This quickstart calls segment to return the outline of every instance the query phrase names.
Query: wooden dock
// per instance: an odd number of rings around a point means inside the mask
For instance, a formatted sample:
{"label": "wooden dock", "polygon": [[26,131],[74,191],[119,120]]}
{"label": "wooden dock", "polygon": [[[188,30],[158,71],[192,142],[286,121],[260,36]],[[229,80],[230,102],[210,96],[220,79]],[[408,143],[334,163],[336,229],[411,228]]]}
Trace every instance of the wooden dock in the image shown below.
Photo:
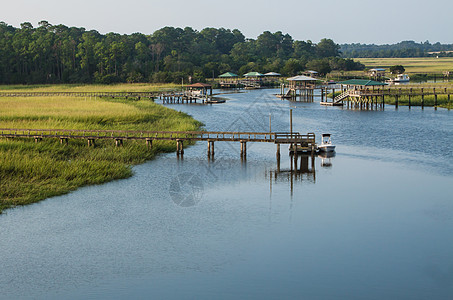
{"label": "wooden dock", "polygon": [[2,91],[0,93],[0,97],[74,97],[111,98],[122,98],[129,99],[127,98],[144,99],[153,99],[160,96],[161,92],[8,92]]}
{"label": "wooden dock", "polygon": [[239,142],[241,145],[241,158],[246,158],[247,143],[253,142],[272,143],[277,145],[277,159],[280,159],[280,145],[284,144],[297,145],[307,150],[307,152],[313,153],[316,151],[315,136],[314,132],[303,135],[297,132],[220,132],[198,131],[131,131],[109,130],[72,130],[50,129],[0,129],[0,138],[33,138],[35,142],[39,142],[43,139],[59,139],[61,144],[68,144],[70,139],[83,139],[87,141],[88,146],[94,146],[96,140],[111,140],[115,141],[116,146],[122,146],[125,140],[132,140],[145,141],[147,146],[151,149],[154,141],[176,141],[176,147],[177,155],[183,155],[184,151],[183,146],[184,142],[200,141],[206,141],[208,144],[208,157],[214,158],[214,142]]}
{"label": "wooden dock", "polygon": [[184,91],[182,92],[174,92],[160,93],[159,98],[163,104],[201,104],[222,103],[218,101],[215,101],[213,97],[209,95],[198,94],[188,91]]}
{"label": "wooden dock", "polygon": [[345,89],[341,88],[342,93],[334,98],[332,102],[321,102],[322,105],[328,105],[332,103],[331,105],[343,105],[345,102],[349,108],[349,105],[366,109],[379,106],[383,108],[385,105],[385,97],[395,97],[395,106],[398,107],[400,98],[404,96],[408,98],[408,105],[411,106],[411,101],[412,97],[421,97],[421,107],[425,107],[425,96],[434,96],[434,106],[438,106],[438,95],[446,95],[449,103],[450,102],[451,94],[453,94],[453,86],[425,86],[417,87],[413,85],[403,86],[395,86],[382,88],[350,89]]}

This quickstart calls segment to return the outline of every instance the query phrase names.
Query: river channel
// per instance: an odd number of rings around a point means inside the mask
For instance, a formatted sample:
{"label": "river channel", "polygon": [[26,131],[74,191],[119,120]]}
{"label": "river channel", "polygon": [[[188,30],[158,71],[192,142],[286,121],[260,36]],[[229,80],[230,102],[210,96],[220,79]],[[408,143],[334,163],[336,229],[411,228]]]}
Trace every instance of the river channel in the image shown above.
{"label": "river channel", "polygon": [[338,107],[322,107],[317,97],[313,103],[283,101],[273,96],[278,90],[256,90],[223,96],[228,98],[227,103],[212,105],[167,105],[172,108],[186,112],[204,123],[208,131],[289,131],[289,113],[293,111],[293,130],[301,133],[314,132],[319,142],[321,133],[330,133],[337,148],[335,157],[302,157],[296,171],[284,146],[279,173],[276,161],[276,146],[272,144],[247,144],[247,160],[240,161],[240,143],[215,143],[215,160],[206,159],[207,144],[200,142],[186,149],[183,159],[177,159],[175,153],[160,155],[157,159],[134,167],[134,177],[97,186],[91,186],[29,206],[12,209],[0,216],[0,299],[334,299],[453,299],[453,112],[443,109],[385,106],[384,110],[357,110]]}

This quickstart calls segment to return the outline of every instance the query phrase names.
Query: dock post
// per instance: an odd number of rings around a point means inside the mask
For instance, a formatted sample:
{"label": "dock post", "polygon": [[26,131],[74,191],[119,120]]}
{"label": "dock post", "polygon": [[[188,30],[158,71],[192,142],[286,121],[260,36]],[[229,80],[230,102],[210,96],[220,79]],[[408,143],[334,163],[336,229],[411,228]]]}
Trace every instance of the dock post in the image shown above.
{"label": "dock post", "polygon": [[60,137],[60,144],[68,145],[68,138]]}
{"label": "dock post", "polygon": [[437,89],[433,88],[434,98],[435,102],[434,103],[434,107],[436,111],[437,109],[437,97],[436,90]]}
{"label": "dock post", "polygon": [[177,139],[176,142],[176,152],[177,156],[181,155],[181,157],[184,153],[183,146],[183,141],[179,139]]}
{"label": "dock post", "polygon": [[115,142],[116,147],[123,146],[123,140],[118,138],[117,139],[116,137]]}
{"label": "dock post", "polygon": [[150,138],[146,139],[146,145],[148,149],[152,149],[152,139],[148,139]]}
{"label": "dock post", "polygon": [[240,141],[241,145],[241,159],[246,159],[247,154],[246,145],[246,141]]}
{"label": "dock post", "polygon": [[207,155],[209,159],[211,156],[211,143],[212,142],[208,141],[207,146]]}
{"label": "dock post", "polygon": [[423,110],[424,107],[424,88],[421,88],[421,106]]}
{"label": "dock post", "polygon": [[211,145],[212,143],[211,148],[211,158],[213,159],[215,154],[214,141],[211,141]]}
{"label": "dock post", "polygon": [[408,105],[410,109],[411,107],[411,99],[412,93],[412,89],[411,87],[409,92],[408,99]]}
{"label": "dock post", "polygon": [[280,154],[280,144],[277,144],[277,149],[276,156],[277,160],[280,160],[281,155]]}
{"label": "dock post", "polygon": [[294,167],[294,171],[296,171],[296,173],[298,169],[297,165],[298,161],[298,156],[297,145],[296,143],[296,148],[294,152],[293,159]]}

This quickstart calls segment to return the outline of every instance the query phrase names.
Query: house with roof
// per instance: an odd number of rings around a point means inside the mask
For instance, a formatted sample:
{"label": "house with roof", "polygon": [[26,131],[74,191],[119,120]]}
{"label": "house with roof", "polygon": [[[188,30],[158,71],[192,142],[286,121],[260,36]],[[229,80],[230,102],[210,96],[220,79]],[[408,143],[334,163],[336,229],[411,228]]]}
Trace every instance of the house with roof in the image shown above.
{"label": "house with roof", "polygon": [[369,76],[373,78],[378,79],[385,76],[386,69],[382,68],[372,68],[374,69],[369,69],[368,74]]}

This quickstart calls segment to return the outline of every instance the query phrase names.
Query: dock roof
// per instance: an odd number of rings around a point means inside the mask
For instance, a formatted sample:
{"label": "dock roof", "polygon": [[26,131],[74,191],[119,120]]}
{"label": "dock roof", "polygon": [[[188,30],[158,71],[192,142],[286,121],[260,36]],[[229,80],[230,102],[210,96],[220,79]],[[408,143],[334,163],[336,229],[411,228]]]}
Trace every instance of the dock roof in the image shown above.
{"label": "dock roof", "polygon": [[297,75],[299,76],[296,76],[292,77],[286,79],[289,81],[318,81],[318,79],[312,77],[301,75]]}
{"label": "dock roof", "polygon": [[244,77],[261,77],[264,75],[258,72],[250,72],[245,74],[244,73]]}
{"label": "dock roof", "polygon": [[219,78],[229,78],[238,77],[238,75],[234,73],[230,72],[226,72],[226,73],[219,75]]}
{"label": "dock roof", "polygon": [[272,72],[267,72],[269,73],[265,73],[264,76],[281,76],[281,74],[280,73]]}
{"label": "dock roof", "polygon": [[197,88],[211,88],[212,86],[212,85],[204,83],[197,83],[189,85],[186,87]]}
{"label": "dock roof", "polygon": [[338,83],[341,84],[346,85],[365,86],[383,86],[388,85],[385,83],[371,80],[361,79],[352,79],[341,82]]}

